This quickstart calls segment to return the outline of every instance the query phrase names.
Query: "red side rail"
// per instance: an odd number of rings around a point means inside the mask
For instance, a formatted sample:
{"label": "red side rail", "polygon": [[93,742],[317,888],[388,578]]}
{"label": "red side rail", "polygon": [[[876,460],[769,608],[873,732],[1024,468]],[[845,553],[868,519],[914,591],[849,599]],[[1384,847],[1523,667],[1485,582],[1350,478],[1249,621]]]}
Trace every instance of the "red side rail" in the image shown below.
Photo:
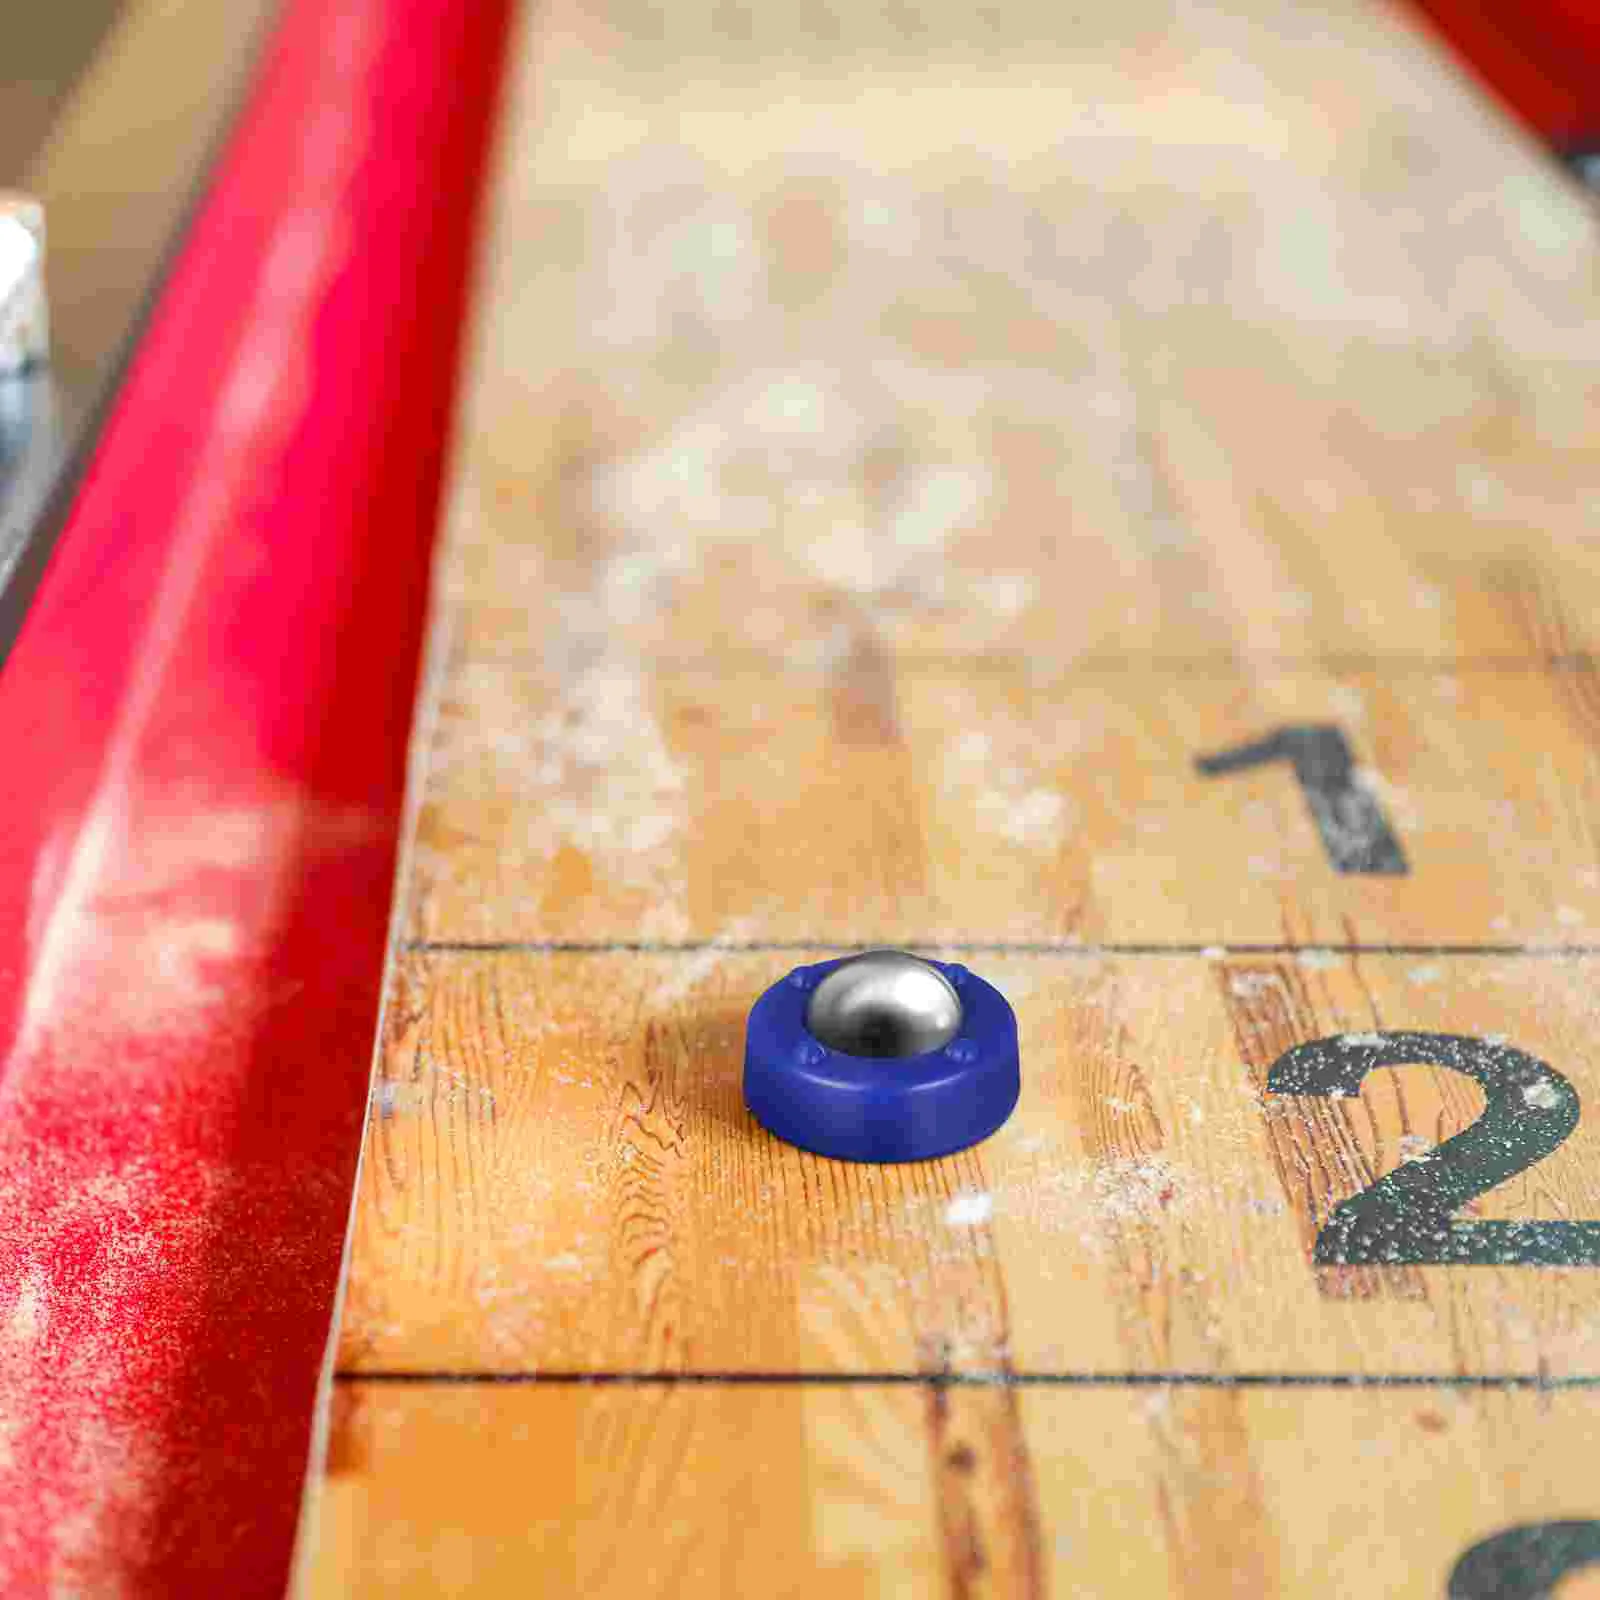
{"label": "red side rail", "polygon": [[149,328],[21,637],[0,678],[0,1437],[0,1593],[277,1595],[286,1578],[359,1141],[385,941],[406,747],[474,207],[507,23],[507,0],[289,0],[258,85]]}
{"label": "red side rail", "polygon": [[1504,0],[1486,5],[1482,0],[1412,0],[1413,5],[1498,97],[1541,138],[1561,151],[1600,142],[1600,6],[1593,0]]}

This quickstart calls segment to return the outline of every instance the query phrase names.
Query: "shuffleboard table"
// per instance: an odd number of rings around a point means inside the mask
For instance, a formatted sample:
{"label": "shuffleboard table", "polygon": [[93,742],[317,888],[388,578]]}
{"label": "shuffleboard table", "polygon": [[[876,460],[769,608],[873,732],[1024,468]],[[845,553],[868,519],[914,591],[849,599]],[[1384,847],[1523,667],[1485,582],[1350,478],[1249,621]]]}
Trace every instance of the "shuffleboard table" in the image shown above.
{"label": "shuffleboard table", "polygon": [[[533,6],[516,33],[441,547],[407,837],[320,1489],[301,1533],[307,1595],[1220,1595],[1569,1596],[1600,1552],[1600,1497],[1586,1463],[1600,1415],[1600,892],[1595,651],[1600,642],[1599,257],[1591,203],[1406,16],[1373,4],[753,5]],[[795,963],[883,944],[959,959],[1000,986],[1021,1018],[1022,1105],[986,1144],[938,1162],[881,1167],[823,1161],[764,1134],[741,1103],[743,1015]]]}
{"label": "shuffleboard table", "polygon": [[[1600,1491],[1588,1474],[1600,1407],[1600,345],[1598,29],[1578,0],[1494,12],[1455,0],[1129,0],[1121,6],[738,0],[89,0],[40,22],[24,58],[0,22],[0,184],[42,199],[50,358],[0,378],[0,1585],[4,1596],[1127,1596],[1568,1600],[1600,1594]],[[1022,1101],[991,1138],[940,1160],[881,1165],[823,1160],[765,1132],[742,1097],[746,1013],[792,968],[885,945],[965,965],[1007,995],[1020,1022]]]}

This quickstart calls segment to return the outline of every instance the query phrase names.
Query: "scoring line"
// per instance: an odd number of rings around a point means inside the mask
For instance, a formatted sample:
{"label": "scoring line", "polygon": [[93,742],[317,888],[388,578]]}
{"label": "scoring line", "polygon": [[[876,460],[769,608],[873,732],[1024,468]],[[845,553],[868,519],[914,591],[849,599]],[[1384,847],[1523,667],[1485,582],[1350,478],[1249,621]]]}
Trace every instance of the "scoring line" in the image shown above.
{"label": "scoring line", "polygon": [[902,936],[885,936],[876,940],[840,942],[826,938],[733,941],[716,939],[679,941],[621,940],[457,940],[409,939],[399,942],[404,954],[604,954],[782,953],[821,950],[852,952],[886,948],[948,950],[990,954],[1034,954],[1081,958],[1159,956],[1181,956],[1223,959],[1234,956],[1335,956],[1579,958],[1600,956],[1600,943],[1529,945],[1502,943],[1270,943],[985,941],[966,939],[907,940]]}
{"label": "scoring line", "polygon": [[387,1370],[365,1371],[342,1369],[333,1375],[339,1384],[490,1386],[773,1386],[828,1387],[914,1386],[994,1388],[1156,1388],[1181,1387],[1230,1389],[1489,1389],[1550,1391],[1600,1388],[1600,1374],[1555,1375],[1536,1372],[1481,1374],[1408,1373],[1132,1372],[877,1372],[670,1371],[523,1371]]}

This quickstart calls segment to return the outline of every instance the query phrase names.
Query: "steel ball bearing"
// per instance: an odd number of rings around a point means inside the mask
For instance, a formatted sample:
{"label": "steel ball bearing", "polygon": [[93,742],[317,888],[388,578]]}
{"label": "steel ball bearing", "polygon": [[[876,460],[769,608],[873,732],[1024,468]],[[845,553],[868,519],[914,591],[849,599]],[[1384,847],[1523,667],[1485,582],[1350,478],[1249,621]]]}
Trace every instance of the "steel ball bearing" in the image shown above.
{"label": "steel ball bearing", "polygon": [[796,969],[765,992],[751,1010],[747,1027],[744,1084],[745,1101],[756,1118],[779,1138],[824,1156],[855,1161],[892,1162],[935,1158],[974,1144],[996,1130],[1010,1115],[1021,1092],[1016,1017],[1001,992],[959,964],[946,964],[891,950],[877,950]]}

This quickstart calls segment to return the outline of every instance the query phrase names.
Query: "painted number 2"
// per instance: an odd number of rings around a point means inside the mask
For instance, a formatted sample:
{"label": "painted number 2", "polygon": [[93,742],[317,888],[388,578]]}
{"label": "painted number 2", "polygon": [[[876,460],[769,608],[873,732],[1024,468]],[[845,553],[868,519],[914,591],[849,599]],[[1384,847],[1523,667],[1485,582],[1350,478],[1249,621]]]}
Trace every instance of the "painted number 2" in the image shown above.
{"label": "painted number 2", "polygon": [[1197,771],[1211,777],[1280,761],[1290,763],[1318,830],[1328,861],[1341,874],[1404,875],[1409,869],[1401,848],[1377,798],[1361,780],[1344,732],[1331,723],[1283,726],[1263,738],[1196,760]]}
{"label": "painted number 2", "polygon": [[1456,1563],[1448,1581],[1448,1600],[1546,1600],[1562,1578],[1583,1567],[1600,1562],[1600,1523],[1592,1520],[1567,1520],[1519,1525],[1490,1536],[1468,1549]]}
{"label": "painted number 2", "polygon": [[1478,1120],[1427,1155],[1402,1165],[1335,1207],[1317,1235],[1313,1260],[1322,1265],[1453,1264],[1600,1266],[1600,1221],[1461,1221],[1453,1215],[1462,1205],[1530,1167],[1559,1147],[1579,1122],[1579,1096],[1566,1078],[1545,1063],[1508,1046],[1466,1036],[1398,1031],[1324,1038],[1298,1045],[1279,1058],[1268,1074],[1269,1094],[1354,1097],[1368,1073],[1380,1067],[1428,1063],[1472,1077],[1484,1090],[1486,1105]]}

